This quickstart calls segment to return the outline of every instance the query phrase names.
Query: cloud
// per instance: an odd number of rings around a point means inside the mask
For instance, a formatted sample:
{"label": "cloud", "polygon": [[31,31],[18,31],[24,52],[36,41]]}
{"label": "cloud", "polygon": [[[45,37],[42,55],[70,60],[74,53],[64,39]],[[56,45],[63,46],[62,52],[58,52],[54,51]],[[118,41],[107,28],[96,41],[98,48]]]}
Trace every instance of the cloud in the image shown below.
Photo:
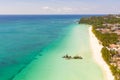
{"label": "cloud", "polygon": [[68,13],[74,11],[74,9],[69,7],[56,7],[46,6],[42,6],[44,7],[39,8],[46,13],[49,13],[47,12],[52,13]]}
{"label": "cloud", "polygon": [[43,11],[44,10],[52,9],[50,7],[46,6],[42,7]]}
{"label": "cloud", "polygon": [[74,9],[69,7],[65,7],[61,9],[64,9],[62,10],[69,12],[70,10],[70,12],[74,10]]}

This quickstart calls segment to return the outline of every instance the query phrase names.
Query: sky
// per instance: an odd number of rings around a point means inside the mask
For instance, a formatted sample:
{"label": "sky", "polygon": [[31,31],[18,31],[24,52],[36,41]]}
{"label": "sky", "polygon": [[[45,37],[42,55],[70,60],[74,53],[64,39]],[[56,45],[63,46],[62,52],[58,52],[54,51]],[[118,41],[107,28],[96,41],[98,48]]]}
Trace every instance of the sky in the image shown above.
{"label": "sky", "polygon": [[0,14],[120,14],[120,0],[0,0]]}

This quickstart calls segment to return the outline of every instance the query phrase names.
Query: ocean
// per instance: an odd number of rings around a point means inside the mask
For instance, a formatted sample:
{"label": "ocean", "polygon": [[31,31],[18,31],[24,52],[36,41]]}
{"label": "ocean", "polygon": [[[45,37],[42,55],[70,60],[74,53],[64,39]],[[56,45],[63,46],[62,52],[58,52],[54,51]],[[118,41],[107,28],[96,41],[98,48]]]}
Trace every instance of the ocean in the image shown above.
{"label": "ocean", "polygon": [[[78,24],[78,20],[79,21],[81,17],[87,17],[90,15],[0,15],[0,80],[105,80],[102,70],[99,66],[100,65],[96,64],[92,56],[92,53],[90,45],[88,29],[88,25],[82,24]],[[67,60],[61,57],[67,54],[72,56],[79,55],[83,57],[83,59],[81,60],[73,60],[75,59]]]}

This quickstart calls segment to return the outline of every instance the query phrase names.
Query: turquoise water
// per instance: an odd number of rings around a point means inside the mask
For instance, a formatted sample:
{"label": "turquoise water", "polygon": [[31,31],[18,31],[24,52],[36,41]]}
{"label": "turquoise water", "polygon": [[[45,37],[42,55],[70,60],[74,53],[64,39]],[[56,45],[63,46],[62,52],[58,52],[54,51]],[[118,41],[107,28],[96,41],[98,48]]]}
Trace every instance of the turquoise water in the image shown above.
{"label": "turquoise water", "polygon": [[[76,15],[68,15],[70,16],[64,15],[44,15],[28,16],[22,16],[18,15],[20,16],[0,16],[0,68],[0,80],[104,80],[103,73],[100,67],[94,62],[91,51],[90,47],[88,31],[88,26],[86,25],[79,25],[75,22],[84,16]],[[62,58],[60,58],[66,54],[68,54],[73,56],[76,55],[81,55],[83,58],[83,60],[66,60]]]}
{"label": "turquoise water", "polygon": [[[35,60],[29,65],[19,74],[13,79],[16,80],[105,80],[103,76],[103,74],[99,66],[94,62],[90,48],[89,42],[88,27],[87,25],[73,25],[68,28],[70,28],[69,31],[66,32],[67,35],[61,39],[57,41],[52,44],[51,44],[41,53],[46,55],[42,56],[40,56],[36,57],[36,60]],[[63,54],[64,56],[65,54],[72,55],[72,56],[77,55],[81,55],[83,58],[83,60],[67,60],[62,58]]]}

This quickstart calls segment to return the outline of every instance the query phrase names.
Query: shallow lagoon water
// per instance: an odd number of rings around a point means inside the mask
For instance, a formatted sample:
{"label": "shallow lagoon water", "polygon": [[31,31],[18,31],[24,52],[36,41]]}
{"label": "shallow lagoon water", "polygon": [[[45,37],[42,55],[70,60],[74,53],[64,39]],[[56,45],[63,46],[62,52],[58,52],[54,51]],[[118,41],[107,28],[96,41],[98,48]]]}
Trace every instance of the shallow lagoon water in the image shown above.
{"label": "shallow lagoon water", "polygon": [[[81,25],[75,24],[77,25],[72,25],[68,28],[70,28],[67,33],[66,31],[66,36],[65,36],[59,40],[54,42],[54,43],[49,45],[41,54],[45,54],[42,56],[37,56],[35,60],[29,65],[19,74],[16,76],[14,80],[49,80],[105,80],[103,76],[103,73],[100,67],[94,62],[91,51],[90,46],[89,40],[88,27],[87,25]],[[71,55],[72,56],[79,55],[83,57],[83,59],[78,59],[74,60],[74,59],[67,60],[62,58],[65,54]]]}

